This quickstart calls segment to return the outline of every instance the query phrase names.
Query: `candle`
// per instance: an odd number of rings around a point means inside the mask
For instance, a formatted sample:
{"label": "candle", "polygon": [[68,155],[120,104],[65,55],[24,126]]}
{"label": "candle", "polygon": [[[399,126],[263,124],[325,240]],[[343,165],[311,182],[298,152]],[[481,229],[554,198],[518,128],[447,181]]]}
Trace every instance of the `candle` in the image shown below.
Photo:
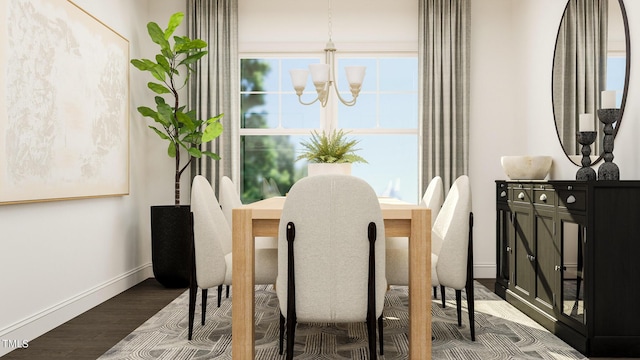
{"label": "candle", "polygon": [[585,113],[587,114],[580,114],[579,117],[579,131],[595,131],[595,127],[593,114]]}
{"label": "candle", "polygon": [[604,109],[609,109],[616,108],[616,91],[612,90],[601,91],[601,108]]}

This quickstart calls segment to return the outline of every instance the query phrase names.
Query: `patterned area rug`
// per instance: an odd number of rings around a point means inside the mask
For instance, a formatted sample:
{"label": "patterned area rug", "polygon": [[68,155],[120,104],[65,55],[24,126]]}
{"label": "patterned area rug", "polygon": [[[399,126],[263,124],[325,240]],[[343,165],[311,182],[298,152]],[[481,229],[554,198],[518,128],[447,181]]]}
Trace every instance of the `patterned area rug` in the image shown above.
{"label": "patterned area rug", "polygon": [[[457,326],[454,291],[449,289],[447,296],[447,307],[443,310],[439,300],[432,300],[433,359],[586,359],[583,355],[540,326],[476,281],[475,285],[476,327],[476,342],[470,340],[468,317],[463,291],[463,319],[462,328]],[[100,360],[119,359],[231,359],[231,299],[223,299],[221,308],[217,308],[216,291],[210,291],[205,327],[199,324],[200,304],[198,300],[192,341],[187,340],[188,321],[187,317],[188,291],[181,295],[102,356]],[[367,341],[365,324],[297,324],[295,351],[296,359],[367,359]],[[406,287],[392,287],[386,296],[384,315],[384,355],[379,359],[408,359],[408,318],[407,313],[408,299]],[[278,353],[279,325],[278,300],[271,286],[257,286],[256,291],[256,359],[283,359]]]}

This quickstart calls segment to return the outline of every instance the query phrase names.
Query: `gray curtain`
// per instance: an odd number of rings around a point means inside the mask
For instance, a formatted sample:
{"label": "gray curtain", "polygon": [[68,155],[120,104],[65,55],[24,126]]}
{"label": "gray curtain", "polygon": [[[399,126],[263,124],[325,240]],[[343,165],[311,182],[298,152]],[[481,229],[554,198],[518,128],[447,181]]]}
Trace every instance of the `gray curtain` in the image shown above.
{"label": "gray curtain", "polygon": [[433,176],[441,176],[446,190],[450,187],[457,177],[468,173],[469,151],[470,49],[470,0],[419,0],[419,32],[420,110],[422,145],[421,164],[421,189],[423,193]]}
{"label": "gray curtain", "polygon": [[[580,154],[581,145],[576,142],[576,134],[579,115],[585,113],[593,114],[597,129],[599,124],[596,111],[599,107],[601,91],[606,89],[607,38],[608,12],[608,0],[569,0],[559,30],[554,59],[553,70],[553,96],[554,114],[556,118],[558,134],[568,154]],[[594,154],[600,154],[599,145],[602,141],[602,131],[599,131],[599,140],[594,143],[595,149]]]}
{"label": "gray curtain", "polygon": [[187,19],[188,33],[191,38],[200,38],[208,43],[208,54],[198,63],[196,76],[191,79],[188,95],[190,104],[196,111],[199,118],[209,118],[224,112],[222,121],[224,128],[222,135],[212,143],[203,145],[208,150],[221,155],[221,161],[213,161],[206,156],[191,165],[191,177],[200,174],[208,178],[218,193],[220,178],[224,175],[236,180],[239,176],[239,78],[238,37],[238,0],[187,0]]}

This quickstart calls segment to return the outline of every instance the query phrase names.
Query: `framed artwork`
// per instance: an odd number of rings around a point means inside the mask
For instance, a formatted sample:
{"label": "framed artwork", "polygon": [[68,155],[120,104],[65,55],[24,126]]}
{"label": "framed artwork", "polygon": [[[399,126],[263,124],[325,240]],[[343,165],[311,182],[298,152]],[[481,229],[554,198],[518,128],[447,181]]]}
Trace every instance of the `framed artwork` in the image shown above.
{"label": "framed artwork", "polygon": [[0,204],[125,195],[129,193],[129,41],[69,0],[12,0],[0,2]]}

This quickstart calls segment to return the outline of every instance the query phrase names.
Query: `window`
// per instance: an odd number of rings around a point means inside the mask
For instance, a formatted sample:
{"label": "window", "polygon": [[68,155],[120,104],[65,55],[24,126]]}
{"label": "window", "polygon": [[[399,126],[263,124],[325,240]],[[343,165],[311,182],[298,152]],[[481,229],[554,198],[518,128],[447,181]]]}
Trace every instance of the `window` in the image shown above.
{"label": "window", "polygon": [[[370,163],[353,165],[353,175],[363,178],[382,196],[393,196],[416,204],[419,198],[418,177],[418,95],[417,56],[373,56],[353,58],[336,58],[337,81],[342,97],[352,99],[344,73],[344,67],[350,65],[366,65],[367,70],[362,90],[354,107],[347,107],[332,97],[325,109],[317,103],[307,106],[300,104],[290,82],[289,68],[306,68],[308,64],[321,62],[325,58],[277,57],[254,57],[241,59],[241,157],[242,197],[244,202],[250,202],[264,198],[275,192],[285,194],[294,182],[306,175],[306,162],[295,161],[301,148],[299,142],[309,138],[311,131],[328,131],[333,128],[341,128],[349,132],[349,137],[360,140],[358,153]],[[309,79],[302,99],[307,102],[315,98],[315,89]]]}

